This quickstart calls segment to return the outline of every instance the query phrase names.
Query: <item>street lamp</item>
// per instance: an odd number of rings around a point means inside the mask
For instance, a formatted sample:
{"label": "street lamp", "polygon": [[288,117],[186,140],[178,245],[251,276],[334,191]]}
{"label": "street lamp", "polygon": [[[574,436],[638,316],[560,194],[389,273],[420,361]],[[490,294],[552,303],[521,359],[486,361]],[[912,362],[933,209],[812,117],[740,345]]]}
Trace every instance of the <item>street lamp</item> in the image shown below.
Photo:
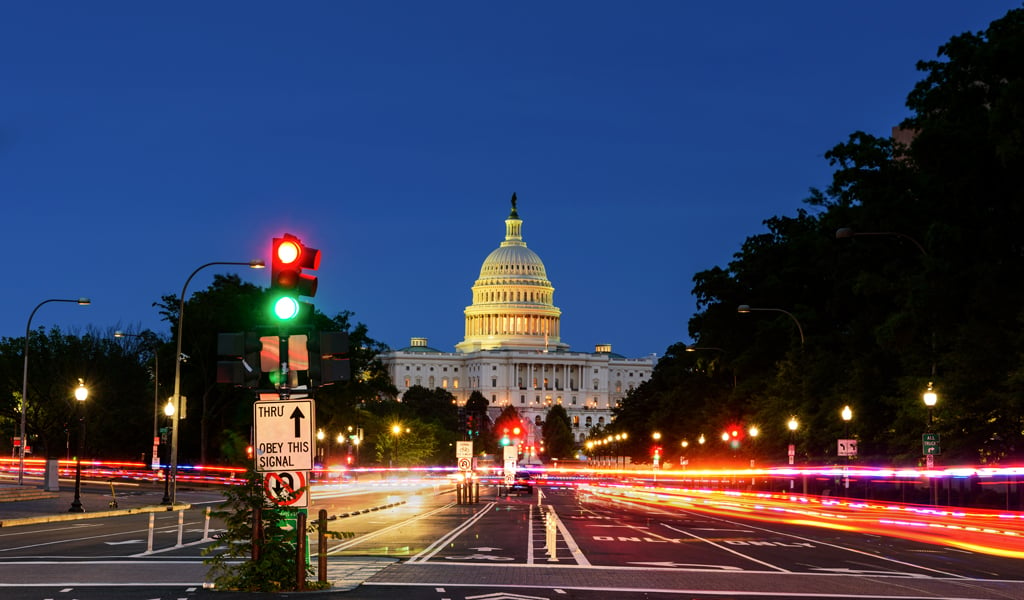
{"label": "street lamp", "polygon": [[[152,349],[154,360],[154,372],[153,376],[154,382],[154,413],[153,425],[154,455],[150,463],[156,468],[160,461],[156,455],[158,432],[159,404],[159,363],[158,340],[153,343]],[[114,332],[114,338],[131,337],[147,339],[147,336],[139,334],[131,334],[119,330]]]}
{"label": "street lamp", "polygon": [[79,430],[76,457],[76,464],[75,487],[74,498],[68,512],[75,513],[80,513],[84,512],[81,502],[81,458],[84,451],[85,424],[84,417],[84,403],[88,396],[88,390],[84,385],[83,381],[80,377],[78,386],[73,393],[76,401],[76,408],[75,412],[79,413]]}
{"label": "street lamp", "polygon": [[[161,505],[169,506],[173,505],[173,501],[171,497],[169,484],[170,478],[170,469],[168,467],[164,469],[164,482],[165,484],[164,495],[161,502]],[[163,412],[168,419],[172,419],[175,415],[176,409],[172,398],[168,398],[168,400],[164,407]]]}
{"label": "street lamp", "polygon": [[[395,423],[391,428],[391,432],[394,436],[394,446],[392,454],[393,458],[391,462],[389,462],[389,468],[393,467],[393,463],[397,462],[399,457],[398,452],[399,437],[403,432],[403,427],[399,424]],[[408,431],[407,429],[404,431]]]}
{"label": "street lamp", "polygon": [[171,482],[170,499],[171,506],[176,502],[176,486],[178,443],[178,432],[179,428],[181,396],[180,397],[183,330],[185,299],[189,283],[198,272],[208,267],[218,265],[226,265],[247,266],[251,268],[265,268],[265,262],[261,259],[254,259],[247,262],[231,262],[219,261],[206,263],[195,269],[185,281],[179,300],[179,306],[176,339],[174,390],[172,400],[175,406],[175,412],[172,419],[171,448],[171,453],[169,469]]}
{"label": "street lamp", "polygon": [[783,309],[775,308],[757,308],[744,304],[737,307],[737,312],[741,314],[745,314],[756,311],[762,311],[779,312],[785,314],[791,318],[797,327],[800,337],[802,346],[804,345],[805,339],[802,327],[796,317],[791,313]]}
{"label": "street lamp", "polygon": [[790,442],[788,450],[788,461],[789,465],[793,465],[795,461],[795,433],[798,428],[799,424],[795,416],[791,416],[787,423],[787,427],[790,432]]}
{"label": "street lamp", "polygon": [[[849,423],[852,419],[852,409],[846,404],[841,411],[841,417],[844,423],[844,441],[849,439],[848,431]],[[844,475],[843,480],[845,489],[849,489],[849,468],[850,458],[849,449],[847,449],[846,456],[846,466],[844,469]]]}
{"label": "street lamp", "polygon": [[26,428],[27,422],[27,394],[28,372],[29,339],[32,320],[35,314],[44,304],[52,302],[59,302],[76,303],[80,305],[88,305],[92,303],[87,297],[76,299],[50,299],[40,302],[31,312],[27,322],[24,344],[23,360],[24,364],[23,371],[23,382],[21,404],[20,427],[19,466],[18,484],[22,486],[24,482],[25,460],[25,453],[27,442]]}
{"label": "street lamp", "polygon": [[933,386],[933,382],[929,382],[926,390],[923,394],[923,401],[928,409],[928,432],[931,432],[933,421],[933,409],[937,402],[937,394],[934,390]]}

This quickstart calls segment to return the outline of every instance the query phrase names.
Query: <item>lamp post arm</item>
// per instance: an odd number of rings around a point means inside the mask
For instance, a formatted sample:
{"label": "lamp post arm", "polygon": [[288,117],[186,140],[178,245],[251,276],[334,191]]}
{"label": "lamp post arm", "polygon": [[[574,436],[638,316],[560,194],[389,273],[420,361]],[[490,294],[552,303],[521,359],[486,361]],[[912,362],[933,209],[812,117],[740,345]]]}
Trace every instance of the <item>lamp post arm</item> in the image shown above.
{"label": "lamp post arm", "polygon": [[23,355],[23,374],[20,423],[19,470],[18,484],[22,486],[24,482],[25,460],[25,452],[27,440],[27,391],[28,369],[29,339],[32,321],[37,311],[44,305],[51,302],[63,302],[83,304],[89,304],[89,299],[81,298],[76,300],[68,299],[48,299],[37,304],[30,314],[26,326]]}
{"label": "lamp post arm", "polygon": [[797,318],[793,314],[786,310],[778,308],[756,308],[747,306],[744,310],[751,311],[758,311],[779,312],[784,314],[791,318],[798,330],[800,337],[802,346],[804,345],[805,341],[804,333],[801,325]]}
{"label": "lamp post arm", "polygon": [[248,262],[222,261],[208,262],[196,268],[185,281],[179,300],[179,309],[177,326],[175,364],[174,389],[173,401],[175,405],[175,412],[172,419],[171,454],[169,468],[171,484],[170,503],[172,507],[176,499],[176,480],[178,436],[180,413],[181,370],[182,356],[183,330],[185,302],[188,285],[197,273],[206,268],[217,265],[230,265],[249,266],[255,268],[264,266],[263,260],[256,260]]}

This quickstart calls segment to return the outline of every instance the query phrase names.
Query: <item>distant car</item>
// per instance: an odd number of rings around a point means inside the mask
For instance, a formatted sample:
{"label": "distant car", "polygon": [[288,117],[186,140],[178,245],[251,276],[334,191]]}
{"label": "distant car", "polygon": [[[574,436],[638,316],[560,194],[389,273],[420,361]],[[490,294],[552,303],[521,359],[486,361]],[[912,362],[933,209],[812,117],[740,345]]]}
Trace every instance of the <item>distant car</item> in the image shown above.
{"label": "distant car", "polygon": [[520,472],[515,475],[514,483],[509,488],[509,494],[523,494],[532,495],[533,493],[534,482],[531,475],[525,472]]}

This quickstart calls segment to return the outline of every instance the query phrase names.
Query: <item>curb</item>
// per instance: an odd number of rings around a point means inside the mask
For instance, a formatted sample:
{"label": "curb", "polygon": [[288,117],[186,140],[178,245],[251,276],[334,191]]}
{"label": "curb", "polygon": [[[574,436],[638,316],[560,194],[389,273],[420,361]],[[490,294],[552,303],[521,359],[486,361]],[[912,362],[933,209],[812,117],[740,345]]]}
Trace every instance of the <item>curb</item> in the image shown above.
{"label": "curb", "polygon": [[88,519],[146,513],[163,512],[170,512],[178,510],[186,510],[191,508],[192,504],[176,504],[171,506],[159,505],[84,513],[51,514],[42,516],[7,519],[0,521],[0,528],[12,527],[16,526]]}

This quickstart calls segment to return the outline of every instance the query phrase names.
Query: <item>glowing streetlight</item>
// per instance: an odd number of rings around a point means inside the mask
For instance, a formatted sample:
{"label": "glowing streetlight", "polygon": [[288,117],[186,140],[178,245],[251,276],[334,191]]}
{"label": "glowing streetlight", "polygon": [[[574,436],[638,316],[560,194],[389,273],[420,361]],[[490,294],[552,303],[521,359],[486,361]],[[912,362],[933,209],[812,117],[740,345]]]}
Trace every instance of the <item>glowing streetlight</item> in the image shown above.
{"label": "glowing streetlight", "polygon": [[933,387],[933,383],[929,381],[927,388],[922,397],[924,403],[928,409],[928,429],[931,431],[933,419],[933,411],[938,399],[937,394]]}

